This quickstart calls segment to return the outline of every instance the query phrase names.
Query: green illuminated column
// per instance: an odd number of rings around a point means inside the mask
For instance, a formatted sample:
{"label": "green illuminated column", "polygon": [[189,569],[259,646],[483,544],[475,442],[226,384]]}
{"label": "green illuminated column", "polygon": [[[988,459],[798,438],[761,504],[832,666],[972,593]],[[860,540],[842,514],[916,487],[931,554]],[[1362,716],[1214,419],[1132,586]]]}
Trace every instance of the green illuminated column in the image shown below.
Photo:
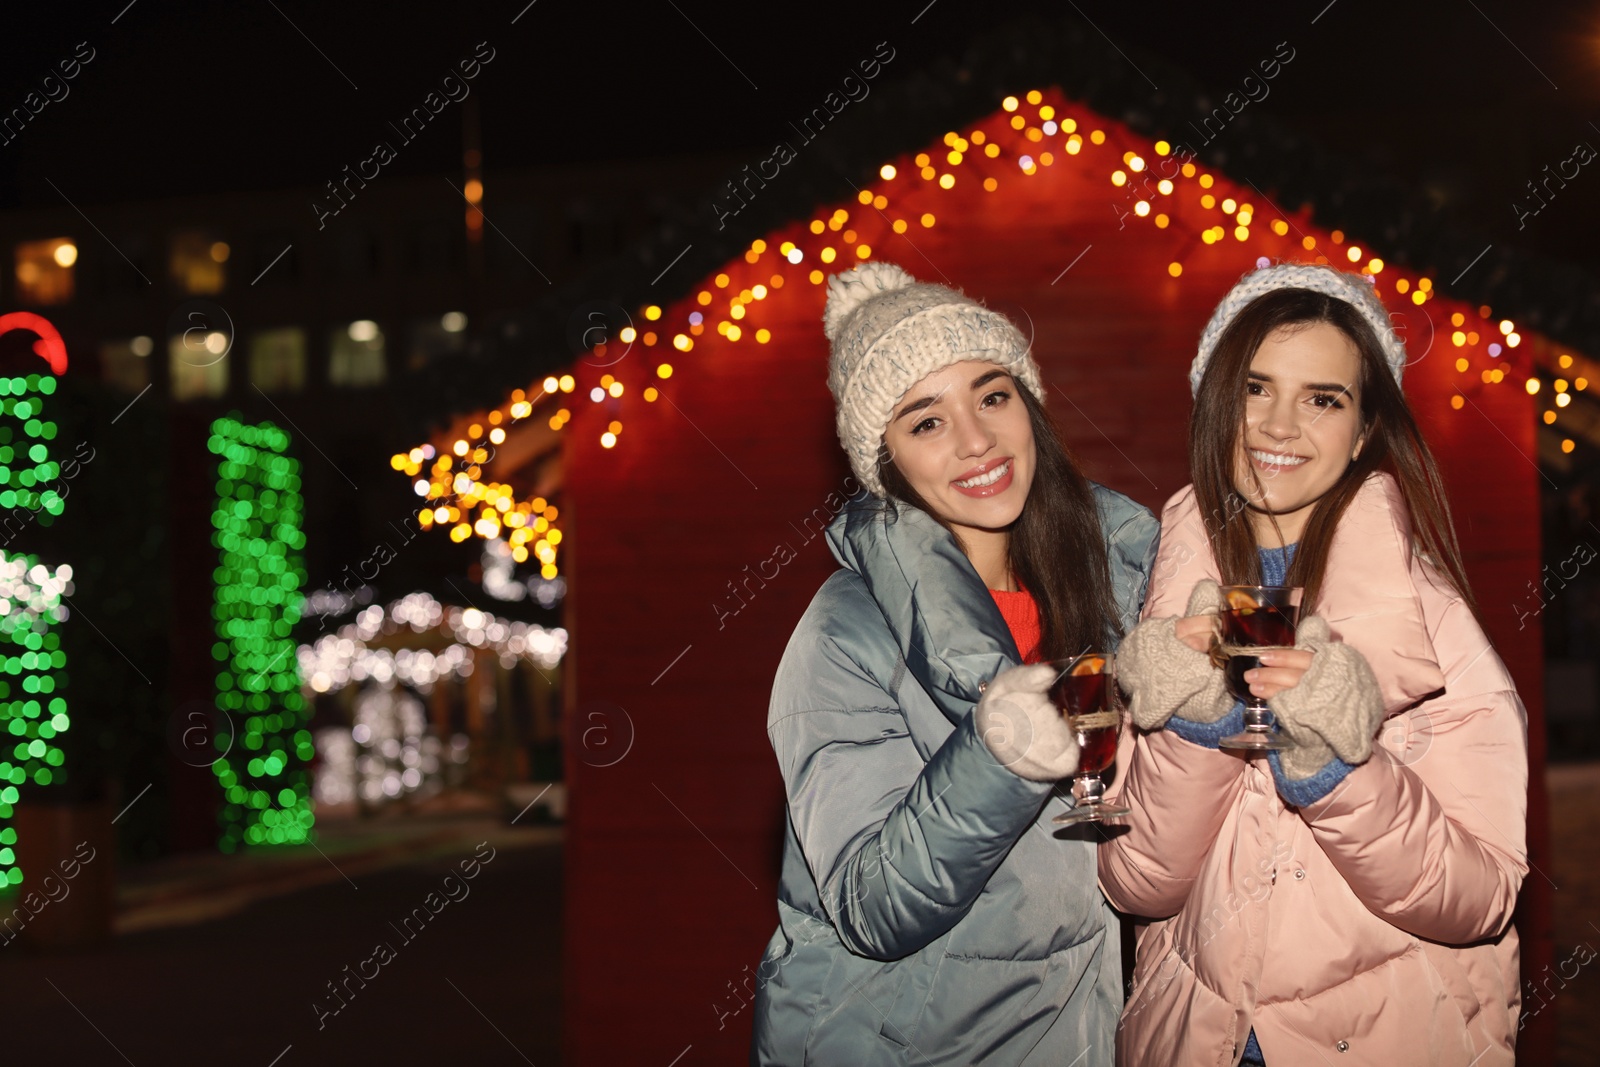
{"label": "green illuminated column", "polygon": [[[9,824],[22,785],[42,786],[65,781],[64,756],[56,738],[68,728],[67,702],[56,691],[65,687],[65,656],[54,628],[68,616],[61,597],[71,592],[71,566],[46,567],[36,556],[0,551],[0,731],[5,731],[0,746],[0,886],[13,886],[24,880],[13,851],[17,833]],[[64,497],[50,484],[61,479],[61,464],[50,457],[50,443],[58,436],[56,423],[41,418],[47,397],[55,393],[57,378],[48,374],[30,374],[25,377],[0,377],[0,506],[6,543],[30,522],[48,528],[63,511]]]}
{"label": "green illuminated column", "polygon": [[271,423],[243,424],[235,415],[214,421],[208,447],[219,459],[213,543],[219,551],[213,612],[216,624],[217,706],[233,724],[233,731],[217,731],[217,744],[224,751],[212,765],[225,794],[219,847],[232,853],[241,844],[299,843],[309,840],[314,819],[306,767],[314,752],[291,631],[300,614],[305,576],[300,553],[304,546],[298,461],[285,454],[290,437]]}

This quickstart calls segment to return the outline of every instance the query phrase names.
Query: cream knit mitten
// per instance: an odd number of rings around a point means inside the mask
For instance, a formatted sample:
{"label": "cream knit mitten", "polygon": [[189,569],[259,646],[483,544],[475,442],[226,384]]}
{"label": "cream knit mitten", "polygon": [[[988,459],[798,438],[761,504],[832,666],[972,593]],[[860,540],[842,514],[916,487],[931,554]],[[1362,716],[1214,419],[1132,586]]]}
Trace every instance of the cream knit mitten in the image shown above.
{"label": "cream knit mitten", "polygon": [[1282,732],[1296,746],[1279,753],[1284,776],[1301,781],[1314,775],[1336,757],[1350,765],[1364,763],[1371,755],[1373,739],[1386,714],[1380,687],[1366,659],[1352,646],[1332,639],[1328,625],[1321,617],[1310,616],[1298,624],[1296,647],[1313,652],[1312,663],[1296,685],[1268,700]]}
{"label": "cream knit mitten", "polygon": [[[1233,698],[1227,694],[1223,672],[1215,667],[1208,653],[1194,650],[1175,635],[1176,617],[1142,621],[1123,641],[1117,652],[1117,674],[1120,682],[1131,693],[1129,712],[1134,724],[1145,730],[1159,730],[1174,715],[1193,722],[1211,724],[1224,717],[1233,706]],[[1186,608],[1189,616],[1215,613],[1221,605],[1220,588],[1216,582],[1205,578],[1196,584]]]}
{"label": "cream knit mitten", "polygon": [[1039,782],[1053,782],[1073,775],[1079,763],[1079,748],[1075,735],[1056,706],[1049,700],[1047,693],[1056,678],[1056,671],[1046,663],[1011,668],[999,674],[987,687],[974,712],[976,730],[997,761],[1023,779]]}

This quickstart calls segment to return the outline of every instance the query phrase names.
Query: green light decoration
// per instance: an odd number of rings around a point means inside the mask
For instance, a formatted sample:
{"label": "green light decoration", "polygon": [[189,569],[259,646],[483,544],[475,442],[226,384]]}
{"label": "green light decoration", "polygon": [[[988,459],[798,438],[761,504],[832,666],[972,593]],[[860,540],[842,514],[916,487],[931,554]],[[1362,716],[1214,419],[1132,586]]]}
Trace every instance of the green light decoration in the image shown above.
{"label": "green light decoration", "polygon": [[[64,754],[57,740],[69,725],[67,702],[57,691],[66,687],[66,657],[55,629],[70,614],[61,599],[73,592],[71,566],[46,567],[35,555],[0,551],[0,730],[6,735],[0,739],[0,889],[16,886],[24,880],[13,849],[18,836],[10,823],[21,787],[65,782]],[[63,513],[64,497],[50,484],[61,478],[61,464],[51,459],[49,443],[57,438],[57,423],[40,417],[58,382],[52,374],[33,374],[0,378],[0,511],[10,512],[2,525],[9,534],[32,520],[47,528]]]}
{"label": "green light decoration", "polygon": [[216,734],[219,756],[211,765],[224,792],[219,848],[231,853],[242,845],[291,844],[309,842],[314,819],[307,766],[314,753],[291,630],[300,617],[305,573],[301,560],[303,502],[298,462],[286,454],[290,436],[269,422],[244,424],[236,412],[214,421],[207,448],[219,457],[213,544],[218,550],[213,611],[218,639],[211,651],[218,664],[216,707],[233,723],[234,730]]}

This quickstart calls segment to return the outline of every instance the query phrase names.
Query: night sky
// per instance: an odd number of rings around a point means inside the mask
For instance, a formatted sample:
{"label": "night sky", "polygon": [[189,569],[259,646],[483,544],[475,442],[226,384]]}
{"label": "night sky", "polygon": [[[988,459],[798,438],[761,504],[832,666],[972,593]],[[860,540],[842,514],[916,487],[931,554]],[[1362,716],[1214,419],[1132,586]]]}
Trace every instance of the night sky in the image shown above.
{"label": "night sky", "polygon": [[[1422,3],[1344,0],[1267,4],[991,3],[945,0],[831,7],[654,0],[623,5],[562,0],[327,5],[298,0],[243,0],[233,4],[113,0],[10,12],[0,103],[6,111],[54,95],[0,151],[0,209],[114,202],[263,188],[314,188],[365,157],[390,126],[475,54],[493,56],[465,86],[480,99],[486,175],[501,167],[608,160],[623,168],[654,157],[718,150],[763,152],[885,40],[896,52],[885,81],[963,54],[974,38],[1021,16],[1084,16],[1141,69],[1151,56],[1186,70],[1220,97],[1286,41],[1297,56],[1254,109],[1313,135],[1338,153],[1413,183],[1443,209],[1491,239],[1599,270],[1600,174],[1583,173],[1519,229],[1516,202],[1529,202],[1525,183],[1567,159],[1579,141],[1600,142],[1600,1],[1440,0]],[[384,169],[397,175],[459,171],[461,107],[453,106]]]}

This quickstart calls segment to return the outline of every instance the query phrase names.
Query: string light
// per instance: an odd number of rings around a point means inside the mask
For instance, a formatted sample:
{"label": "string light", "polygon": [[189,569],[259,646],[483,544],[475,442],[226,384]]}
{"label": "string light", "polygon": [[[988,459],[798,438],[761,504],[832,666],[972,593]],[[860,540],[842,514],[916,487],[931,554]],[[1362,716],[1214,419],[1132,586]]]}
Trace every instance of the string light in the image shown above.
{"label": "string light", "polygon": [[[964,136],[953,129],[942,136],[940,147],[882,164],[876,170],[879,185],[860,189],[847,206],[824,210],[770,238],[778,272],[769,276],[774,289],[787,277],[823,287],[829,274],[871,258],[913,228],[934,229],[935,212],[896,207],[895,198],[908,192],[966,190],[968,179],[957,180],[955,169],[977,167],[971,186],[987,194],[997,192],[1006,173],[1037,179],[1062,150],[1100,179],[1149,199],[1129,198],[1128,216],[1151,220],[1158,229],[1193,227],[1188,233],[1219,252],[1252,240],[1250,260],[1328,263],[1359,271],[1376,285],[1392,285],[1394,294],[1418,307],[1438,297],[1430,277],[1407,277],[1340,230],[1314,236],[1269,203],[1263,209],[1228,194],[1228,185],[1190,161],[1179,163],[1169,142],[1160,139],[1146,148],[1129,146],[1130,138],[1080,124],[1067,102],[1045,103],[1042,91],[1004,97],[1000,111]],[[738,288],[737,271],[747,269],[735,261],[674,306],[647,305],[638,310],[681,355],[694,352],[696,340],[714,345],[767,344],[778,337],[770,322],[753,322],[750,289],[734,297],[712,333],[698,309],[711,307],[713,291]],[[452,536],[505,536],[505,525],[485,524],[482,531],[472,522],[453,519]],[[586,387],[596,401],[614,404],[628,384],[618,379]],[[1487,351],[1492,358],[1523,340],[1506,319]],[[1455,320],[1450,342],[1467,353],[1478,349],[1480,334]],[[657,382],[638,382],[646,404],[663,397],[657,384],[672,377],[671,364],[655,364]],[[769,252],[768,239],[756,239],[740,258],[754,266]],[[1503,383],[1513,368],[1509,364],[1482,372],[1484,385]],[[605,450],[624,447],[619,432],[608,428],[595,438]],[[1170,279],[1182,278],[1186,265],[1174,259],[1164,267]],[[571,374],[545,380],[570,393],[575,387]],[[1221,210],[1224,222],[1196,218],[1194,204],[1207,212]],[[562,430],[570,417],[550,419],[551,429]],[[1171,198],[1158,213],[1152,201],[1156,195]],[[1523,378],[1530,395],[1538,391],[1537,382]],[[861,211],[861,219],[848,229],[851,211]],[[653,347],[658,335],[646,332],[644,343]],[[437,441],[440,451],[449,451],[452,441]],[[1464,354],[1457,367],[1464,373],[1469,365]]]}
{"label": "string light", "polygon": [[242,846],[309,842],[314,821],[307,768],[315,753],[296,663],[286,655],[296,647],[288,635],[301,614],[305,573],[301,562],[303,502],[298,462],[287,454],[290,437],[271,423],[245,424],[235,414],[213,421],[207,449],[219,457],[212,541],[219,553],[213,611],[218,638],[211,651],[218,664],[216,705],[240,728],[237,748],[227,748],[235,739],[219,735],[215,742],[225,750],[211,766],[224,792],[219,847],[226,853]]}

